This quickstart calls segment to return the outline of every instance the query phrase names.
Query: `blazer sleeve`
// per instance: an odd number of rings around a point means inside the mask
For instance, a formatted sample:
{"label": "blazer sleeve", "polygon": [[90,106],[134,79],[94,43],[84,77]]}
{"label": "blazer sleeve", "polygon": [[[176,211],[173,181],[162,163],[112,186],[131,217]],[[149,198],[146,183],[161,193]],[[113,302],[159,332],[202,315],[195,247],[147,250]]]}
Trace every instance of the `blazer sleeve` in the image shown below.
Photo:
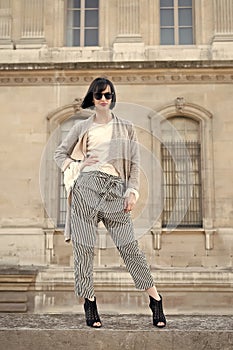
{"label": "blazer sleeve", "polygon": [[130,147],[130,171],[128,181],[128,188],[132,188],[139,192],[140,172],[140,152],[139,145],[136,132],[134,127],[132,124],[131,127],[129,131]]}
{"label": "blazer sleeve", "polygon": [[79,139],[80,135],[80,130],[79,125],[75,124],[70,130],[66,137],[65,138],[55,151],[54,155],[54,159],[59,168],[63,171],[65,171],[65,170],[73,160],[70,156],[73,150]]}

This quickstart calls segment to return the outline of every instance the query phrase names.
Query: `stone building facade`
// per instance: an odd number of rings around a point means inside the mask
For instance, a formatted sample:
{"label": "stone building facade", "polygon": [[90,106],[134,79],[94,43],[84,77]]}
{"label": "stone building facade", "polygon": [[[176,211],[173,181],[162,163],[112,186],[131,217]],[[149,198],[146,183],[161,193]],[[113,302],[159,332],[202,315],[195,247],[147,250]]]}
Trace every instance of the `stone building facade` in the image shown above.
{"label": "stone building facade", "polygon": [[[76,0],[0,0],[0,63],[1,141],[0,156],[2,166],[0,177],[0,256],[1,310],[33,311],[38,312],[79,311],[81,307],[73,293],[72,247],[64,243],[63,232],[65,201],[61,175],[53,161],[53,151],[74,122],[88,117],[91,112],[80,110],[80,103],[91,81],[98,76],[107,76],[116,86],[118,103],[115,110],[118,115],[133,121],[137,129],[142,154],[141,189],[140,198],[134,213],[135,226],[140,237],[139,242],[148,259],[158,288],[165,296],[167,313],[232,313],[233,200],[232,120],[233,72],[233,4],[231,0]],[[131,279],[104,229],[101,225],[98,231],[98,244],[95,257],[95,272],[96,291],[103,311],[144,312],[148,301],[145,295],[135,290]]]}

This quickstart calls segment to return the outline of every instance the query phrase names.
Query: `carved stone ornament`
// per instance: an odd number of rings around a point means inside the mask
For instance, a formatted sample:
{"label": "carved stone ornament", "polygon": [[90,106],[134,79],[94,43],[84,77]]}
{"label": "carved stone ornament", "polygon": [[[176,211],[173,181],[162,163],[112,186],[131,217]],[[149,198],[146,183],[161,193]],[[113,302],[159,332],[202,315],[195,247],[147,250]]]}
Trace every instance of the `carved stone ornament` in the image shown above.
{"label": "carved stone ornament", "polygon": [[176,109],[178,112],[182,112],[184,111],[185,103],[185,99],[182,97],[177,97],[175,101],[175,105]]}
{"label": "carved stone ornament", "polygon": [[77,98],[73,101],[73,105],[72,103],[74,109],[74,113],[76,113],[80,111],[81,110],[81,106],[82,100],[81,98]]}
{"label": "carved stone ornament", "polygon": [[[233,80],[233,69],[223,69],[217,73],[214,70],[200,73],[198,70],[195,72],[188,72],[181,69],[178,71],[174,71],[169,74],[165,73],[161,69],[158,73],[153,70],[145,72],[139,69],[136,71],[128,72],[119,71],[119,69],[110,70],[108,70],[108,78],[114,82],[120,84],[152,84],[157,85],[168,84],[172,84],[176,85],[181,84],[209,84],[210,82],[216,84],[232,84]],[[19,66],[15,65],[11,71],[0,67],[0,86],[53,86],[58,84],[62,85],[71,86],[85,85],[93,80],[96,73],[96,71],[90,73],[88,77],[86,71],[78,71],[66,70],[62,75],[56,76],[53,69],[40,70],[40,69],[21,70],[20,66],[16,69]],[[177,97],[177,99],[184,99],[181,97]]]}

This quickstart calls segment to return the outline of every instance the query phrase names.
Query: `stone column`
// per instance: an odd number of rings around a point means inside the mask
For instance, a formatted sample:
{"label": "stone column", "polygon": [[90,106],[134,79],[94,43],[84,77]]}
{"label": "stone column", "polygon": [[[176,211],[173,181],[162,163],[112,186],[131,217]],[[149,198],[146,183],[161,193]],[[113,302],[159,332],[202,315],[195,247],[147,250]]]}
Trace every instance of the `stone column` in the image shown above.
{"label": "stone column", "polygon": [[214,29],[215,33],[214,37],[214,41],[233,41],[233,1],[231,0],[214,0],[214,23],[215,27]]}
{"label": "stone column", "polygon": [[8,45],[12,46],[11,44],[12,40],[11,36],[12,20],[12,16],[11,1],[9,0],[0,0],[0,47],[2,47],[2,45]]}
{"label": "stone column", "polygon": [[118,33],[114,45],[114,55],[113,60],[139,60],[144,58],[144,45],[142,42],[142,38],[140,34],[140,4],[139,0],[118,0],[117,5],[118,5],[117,12],[117,23]]}

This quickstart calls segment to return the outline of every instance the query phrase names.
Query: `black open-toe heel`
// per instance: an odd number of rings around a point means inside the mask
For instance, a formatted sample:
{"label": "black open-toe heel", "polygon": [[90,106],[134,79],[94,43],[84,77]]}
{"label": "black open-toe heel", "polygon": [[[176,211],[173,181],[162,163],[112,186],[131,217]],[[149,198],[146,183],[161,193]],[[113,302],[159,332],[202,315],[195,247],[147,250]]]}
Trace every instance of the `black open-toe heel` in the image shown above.
{"label": "black open-toe heel", "polygon": [[[101,323],[97,308],[96,299],[96,298],[92,301],[86,298],[85,299],[84,308],[85,312],[86,322],[87,326],[95,328],[99,328],[102,327],[102,323]],[[98,323],[99,323],[99,325],[95,324]]]}
{"label": "black open-toe heel", "polygon": [[[152,297],[150,295],[150,302],[149,307],[151,308],[153,315],[153,325],[159,328],[162,328],[166,326],[166,320],[165,316],[163,312],[162,300],[162,296],[160,294],[160,301],[158,301]],[[159,323],[163,323],[163,325],[159,325]]]}

